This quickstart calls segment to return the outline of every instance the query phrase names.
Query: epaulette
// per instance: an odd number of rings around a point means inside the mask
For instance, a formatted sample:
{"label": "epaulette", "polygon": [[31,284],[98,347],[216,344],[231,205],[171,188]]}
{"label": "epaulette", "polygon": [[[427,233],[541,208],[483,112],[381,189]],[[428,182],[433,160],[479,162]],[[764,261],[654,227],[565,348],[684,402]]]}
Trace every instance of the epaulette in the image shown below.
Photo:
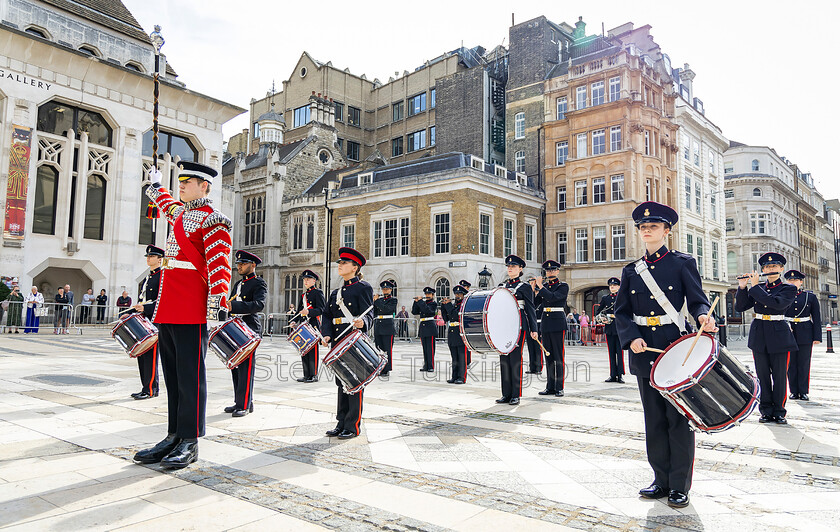
{"label": "epaulette", "polygon": [[229,231],[232,227],[232,221],[222,213],[214,210],[213,212],[207,215],[204,219],[202,223],[202,228],[209,228],[218,225],[224,225]]}

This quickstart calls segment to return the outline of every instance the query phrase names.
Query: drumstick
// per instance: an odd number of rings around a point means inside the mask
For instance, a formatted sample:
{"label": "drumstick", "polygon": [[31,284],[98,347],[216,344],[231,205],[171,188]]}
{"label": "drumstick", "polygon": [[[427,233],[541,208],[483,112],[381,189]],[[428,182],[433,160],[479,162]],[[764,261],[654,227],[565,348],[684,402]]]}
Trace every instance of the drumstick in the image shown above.
{"label": "drumstick", "polygon": [[[681,365],[684,366],[689,358],[692,351],[699,339],[703,331],[703,326],[701,325],[694,339],[692,344],[685,357]],[[708,322],[710,318],[718,301],[719,297],[720,296],[716,296],[706,316]]]}
{"label": "drumstick", "polygon": [[650,347],[646,347],[645,350],[648,351],[659,353],[663,353],[666,351],[659,349]]}
{"label": "drumstick", "polygon": [[539,339],[534,340],[539,344],[545,355],[546,356],[550,356],[550,353],[544,346],[540,341]]}

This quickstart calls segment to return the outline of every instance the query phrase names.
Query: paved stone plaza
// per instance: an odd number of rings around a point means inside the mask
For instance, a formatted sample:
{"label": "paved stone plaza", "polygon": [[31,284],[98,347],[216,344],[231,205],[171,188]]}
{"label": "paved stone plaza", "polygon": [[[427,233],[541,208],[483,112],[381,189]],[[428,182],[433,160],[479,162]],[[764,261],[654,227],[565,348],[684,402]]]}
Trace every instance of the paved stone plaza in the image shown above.
{"label": "paved stone plaza", "polygon": [[[135,402],[128,395],[140,389],[137,367],[102,330],[78,337],[2,335],[0,350],[0,528],[34,530],[157,529],[252,530],[535,530],[550,529],[609,530],[837,530],[840,519],[840,386],[836,382],[840,358],[816,346],[809,402],[788,401],[789,426],[759,425],[757,413],[742,425],[719,435],[699,435],[691,505],[681,511],[636,495],[653,477],[645,458],[642,413],[634,378],[623,385],[602,382],[608,373],[604,349],[569,347],[566,363],[578,373],[567,378],[565,398],[538,398],[543,382],[528,383],[521,406],[495,405],[499,392],[498,371],[492,375],[493,357],[479,358],[467,385],[447,385],[442,363],[434,376],[415,371],[421,360],[419,342],[395,345],[395,368],[389,380],[378,380],[367,388],[362,436],[345,442],[323,436],[334,424],[335,384],[325,376],[315,385],[294,382],[301,370],[292,349],[282,339],[264,339],[255,393],[255,413],[240,419],[221,412],[232,400],[231,378],[216,357],[208,354],[208,427],[196,465],[174,473],[130,462],[133,452],[165,436],[166,405],[164,387],[159,398]],[[745,363],[752,364],[742,340],[731,350]],[[438,343],[437,362],[448,361],[448,348]]]}

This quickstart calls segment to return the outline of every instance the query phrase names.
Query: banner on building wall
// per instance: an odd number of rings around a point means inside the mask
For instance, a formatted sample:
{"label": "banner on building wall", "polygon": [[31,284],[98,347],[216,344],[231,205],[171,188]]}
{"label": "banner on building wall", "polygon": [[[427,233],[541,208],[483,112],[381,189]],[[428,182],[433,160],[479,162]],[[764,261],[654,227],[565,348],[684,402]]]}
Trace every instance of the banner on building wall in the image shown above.
{"label": "banner on building wall", "polygon": [[6,205],[4,231],[4,237],[8,239],[23,239],[25,230],[25,218],[30,156],[31,152],[31,128],[13,125],[12,130],[12,140],[10,150],[10,157],[6,198]]}

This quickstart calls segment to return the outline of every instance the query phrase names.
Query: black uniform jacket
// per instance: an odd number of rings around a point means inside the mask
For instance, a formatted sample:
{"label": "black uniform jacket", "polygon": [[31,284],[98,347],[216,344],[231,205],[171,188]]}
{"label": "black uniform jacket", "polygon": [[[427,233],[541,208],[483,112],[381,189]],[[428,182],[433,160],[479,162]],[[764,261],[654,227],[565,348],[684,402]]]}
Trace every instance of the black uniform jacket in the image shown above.
{"label": "black uniform jacket", "polygon": [[161,269],[158,268],[151,271],[145,279],[139,283],[138,296],[139,301],[143,302],[144,308],[143,315],[150,320],[153,318],[156,301],[158,297],[160,285],[161,273]]}
{"label": "black uniform jacket", "polygon": [[[433,299],[429,300],[421,299],[414,302],[412,308],[411,313],[414,315],[419,315],[420,318],[424,318],[435,317],[438,303]],[[418,331],[420,337],[432,337],[436,335],[436,326],[434,320],[433,319],[419,322]]]}
{"label": "black uniform jacket", "polygon": [[305,291],[300,297],[297,308],[297,313],[304,309],[304,299],[305,297],[309,311],[308,317],[298,316],[295,320],[296,324],[308,319],[309,323],[316,329],[320,329],[320,322],[319,318],[323,315],[326,307],[326,301],[323,292],[314,286]]}
{"label": "black uniform jacket", "polygon": [[[459,321],[463,303],[463,299],[460,300],[456,299],[446,303],[441,306],[441,314],[443,318],[447,323],[447,332],[448,330],[447,342],[449,346],[460,347],[465,345],[460,333],[460,326]],[[455,323],[455,325],[450,324]]]}
{"label": "black uniform jacket", "polygon": [[568,284],[557,279],[547,279],[537,294],[542,303],[542,315],[540,325],[541,333],[546,333],[559,332],[567,330],[567,323],[565,310],[561,311],[545,311],[545,308],[567,308],[567,298],[569,290]]}
{"label": "black uniform jacket", "polygon": [[[616,298],[615,321],[622,349],[629,349],[631,342],[637,338],[642,338],[648,346],[663,349],[680,337],[680,327],[675,324],[655,326],[640,326],[634,320],[634,315],[647,317],[652,316],[665,316],[665,312],[654,298],[642,279],[635,271],[635,262],[625,266],[622,271],[620,290]],[[687,302],[689,314],[696,319],[709,311],[710,304],[703,290],[695,259],[690,255],[676,251],[669,250],[664,246],[654,253],[645,255],[649,270],[657,284],[678,312]],[[637,376],[649,377],[652,364],[660,354],[649,351],[634,353],[630,351],[630,372]]]}
{"label": "black uniform jacket", "polygon": [[[784,315],[786,311],[792,304],[795,298],[797,290],[793,285],[787,284],[778,279],[773,283],[764,282],[751,288],[737,289],[734,308],[740,313],[752,309],[758,314],[769,315]],[[786,320],[776,321],[755,318],[751,324],[748,341],[749,349],[777,353],[798,349],[790,326]]]}
{"label": "black uniform jacket", "polygon": [[[604,314],[605,316],[610,314],[615,315],[615,305],[617,298],[617,294],[611,294],[613,293],[603,296],[599,304],[598,314]],[[615,319],[613,318],[611,323],[604,325],[604,333],[610,335],[618,335]]]}
{"label": "black uniform jacket", "polygon": [[793,318],[805,318],[810,317],[812,321],[788,322],[791,326],[797,345],[806,345],[816,341],[822,341],[822,328],[819,302],[815,294],[809,291],[798,291],[796,295],[793,303],[786,311],[785,316]]}
{"label": "black uniform jacket", "polygon": [[[374,324],[374,334],[378,336],[392,336],[396,335],[395,322],[393,318],[396,313],[398,305],[397,298],[390,296],[382,296],[374,301],[374,308],[373,312],[375,321]],[[387,318],[379,319],[375,316],[390,316]]]}
{"label": "black uniform jacket", "polygon": [[[230,314],[239,315],[248,327],[258,334],[262,333],[262,325],[261,318],[257,315],[264,310],[267,291],[267,285],[264,279],[252,273],[243,277],[233,285],[230,297]],[[235,295],[239,288],[239,296]]]}
{"label": "black uniform jacket", "polygon": [[[352,327],[352,323],[342,323],[336,324],[335,320],[345,317],[337,303],[339,299],[343,299],[344,303],[352,317],[357,317],[371,306],[373,302],[373,290],[370,284],[355,277],[349,280],[345,281],[341,287],[332,291],[326,305],[326,309],[323,314],[320,328],[322,335],[330,337],[334,343],[336,338],[348,328]],[[373,321],[370,311],[362,317],[364,325],[361,330],[365,332],[369,330]]]}
{"label": "black uniform jacket", "polygon": [[537,326],[534,303],[533,301],[534,293],[529,283],[523,283],[519,277],[514,279],[509,279],[501,285],[510,290],[519,302],[520,300],[525,304],[520,309],[521,328],[527,334],[534,331],[538,331]]}

